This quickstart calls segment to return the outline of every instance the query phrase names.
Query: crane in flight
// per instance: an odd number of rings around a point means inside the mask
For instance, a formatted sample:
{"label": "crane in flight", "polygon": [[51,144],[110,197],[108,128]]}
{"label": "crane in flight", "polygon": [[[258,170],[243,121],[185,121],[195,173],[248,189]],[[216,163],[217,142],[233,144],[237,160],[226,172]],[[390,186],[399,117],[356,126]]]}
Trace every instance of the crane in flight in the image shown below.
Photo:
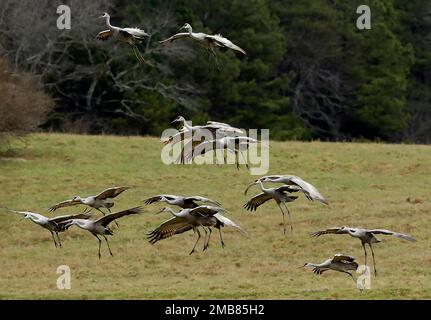
{"label": "crane in flight", "polygon": [[108,227],[111,222],[124,216],[137,214],[141,213],[141,207],[137,207],[115,213],[112,213],[102,217],[97,220],[72,219],[61,222],[59,226],[61,230],[66,230],[75,225],[82,229],[89,231],[92,235],[96,237],[99,243],[98,252],[99,260],[101,257],[101,243],[102,241],[99,237],[99,235],[105,239],[110,255],[113,256],[113,254],[110,248],[109,243],[106,236],[113,236],[113,231]]}
{"label": "crane in flight", "polygon": [[342,254],[335,254],[334,257],[330,258],[319,264],[313,263],[307,263],[302,267],[312,270],[315,274],[320,275],[324,272],[329,271],[327,270],[332,270],[348,274],[353,280],[356,283],[355,279],[350,271],[356,271],[358,268],[358,264],[353,256],[346,255]]}
{"label": "crane in flight", "polygon": [[372,245],[373,244],[381,242],[374,234],[390,235],[404,240],[415,242],[417,240],[409,235],[399,233],[384,229],[372,229],[356,228],[345,226],[341,227],[336,227],[328,228],[323,230],[317,231],[311,234],[312,237],[318,237],[322,235],[329,234],[347,234],[354,238],[360,239],[364,251],[365,257],[365,265],[367,265],[367,253],[366,249],[365,244],[368,244],[370,248],[372,253],[374,272],[375,276],[377,276],[377,272],[376,267],[374,251]]}
{"label": "crane in flight", "polygon": [[98,18],[105,19],[108,29],[103,31],[99,32],[96,38],[99,40],[105,41],[112,37],[113,37],[124,43],[129,44],[132,48],[135,55],[137,59],[140,63],[146,63],[150,65],[144,58],[137,45],[143,41],[147,37],[151,36],[143,30],[138,28],[129,28],[131,27],[122,28],[111,25],[110,20],[110,15],[106,12]]}
{"label": "crane in flight", "polygon": [[[51,218],[37,213],[26,211],[18,211],[7,208],[3,208],[11,212],[21,215],[26,219],[30,219],[34,223],[50,231],[55,247],[61,247],[62,245],[58,233],[65,231],[58,225],[62,222],[72,219],[78,219],[87,220],[92,216],[88,213],[84,213],[73,215],[66,215],[53,217]],[[54,234],[56,235],[57,239],[55,238]]]}

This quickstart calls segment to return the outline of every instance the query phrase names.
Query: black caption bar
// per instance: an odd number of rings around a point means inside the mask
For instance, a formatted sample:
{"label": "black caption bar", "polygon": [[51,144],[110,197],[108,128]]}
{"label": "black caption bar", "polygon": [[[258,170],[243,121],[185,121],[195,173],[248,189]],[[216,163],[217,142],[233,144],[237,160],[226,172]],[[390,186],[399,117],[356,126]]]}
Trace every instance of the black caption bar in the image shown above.
{"label": "black caption bar", "polygon": [[302,318],[319,317],[333,313],[345,311],[351,314],[356,314],[372,309],[374,317],[380,314],[387,316],[387,312],[397,312],[413,307],[417,312],[420,307],[429,309],[431,302],[427,301],[302,301],[241,300],[177,300],[167,301],[153,300],[113,301],[109,300],[101,301],[92,300],[88,301],[50,301],[0,301],[0,307],[3,313],[9,311],[16,317],[21,313],[30,311],[32,315],[41,314],[45,318],[50,315],[57,319],[63,315],[70,317],[76,316],[80,319],[84,314],[86,319],[92,317],[96,319],[106,318],[125,319],[133,315],[133,319],[141,320],[148,319],[159,319],[163,320],[174,319],[280,319],[291,318],[298,315]]}

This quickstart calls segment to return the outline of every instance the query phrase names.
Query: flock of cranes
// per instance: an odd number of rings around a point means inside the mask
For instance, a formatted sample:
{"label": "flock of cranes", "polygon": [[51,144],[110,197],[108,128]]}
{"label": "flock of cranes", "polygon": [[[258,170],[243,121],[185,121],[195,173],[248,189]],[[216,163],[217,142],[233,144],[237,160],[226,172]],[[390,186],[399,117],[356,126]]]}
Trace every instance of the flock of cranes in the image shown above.
{"label": "flock of cranes", "polygon": [[[214,56],[218,68],[219,67],[217,57],[215,50],[218,47],[231,49],[246,55],[246,52],[241,48],[228,39],[219,34],[211,35],[199,32],[200,33],[193,32],[192,26],[186,22],[179,30],[186,30],[187,32],[178,33],[166,39],[158,42],[161,44],[170,43],[182,39],[193,39],[207,50],[208,56]],[[108,30],[100,31],[96,38],[103,41],[107,40],[111,37],[113,37],[124,43],[129,44],[132,48],[137,60],[141,63],[146,63],[150,65],[144,58],[137,45],[150,36],[150,35],[143,30],[138,28],[131,28],[129,27],[123,28],[111,25],[110,20],[110,16],[108,13],[104,13],[100,18],[105,19]]]}
{"label": "flock of cranes", "polygon": [[[142,201],[148,206],[158,203],[163,203],[181,208],[178,212],[169,207],[165,207],[154,214],[166,212],[172,216],[147,234],[149,243],[154,245],[159,241],[192,230],[196,235],[196,240],[189,254],[193,254],[202,236],[201,229],[205,234],[204,238],[203,251],[208,249],[213,228],[218,229],[221,246],[225,247],[221,228],[230,227],[246,234],[244,229],[225,215],[226,211],[218,201],[200,196],[187,196],[160,194],[148,198]],[[62,247],[59,233],[64,232],[74,225],[91,233],[98,241],[98,257],[101,258],[101,238],[105,239],[110,255],[113,256],[107,237],[114,234],[109,224],[124,216],[141,214],[144,207],[138,206],[112,214],[111,209],[114,205],[113,199],[130,188],[122,186],[107,189],[97,195],[83,198],[79,196],[61,202],[49,208],[50,212],[63,208],[80,205],[88,207],[80,214],[58,216],[50,218],[37,213],[25,211],[18,211],[3,207],[8,211],[19,214],[51,232],[55,247]],[[318,201],[324,204],[329,205],[327,201],[319,191],[311,184],[296,175],[272,175],[259,178],[245,188],[245,194],[253,185],[259,185],[262,192],[251,198],[243,207],[248,210],[256,211],[260,205],[272,199],[276,202],[283,216],[283,230],[286,235],[285,213],[289,216],[291,231],[294,231],[290,212],[286,204],[298,199],[290,193],[301,193],[310,201]],[[372,245],[381,241],[374,236],[378,234],[389,235],[409,241],[417,241],[412,236],[383,229],[366,229],[343,226],[324,229],[311,234],[312,238],[327,234],[347,234],[352,237],[360,239],[364,250],[365,265],[367,265],[367,252],[364,245],[368,244],[372,252],[374,272],[377,276],[374,252]],[[334,270],[349,274],[353,278],[351,271],[358,269],[358,264],[353,256],[342,254],[336,254],[335,256],[319,264],[307,262],[304,266],[319,275],[328,270]],[[97,210],[103,215],[99,219],[92,220],[91,209]],[[264,183],[282,183],[282,187],[264,188]],[[106,209],[106,213],[101,209]]]}
{"label": "flock of cranes", "polygon": [[[49,231],[56,248],[62,247],[59,233],[64,232],[75,226],[91,233],[98,241],[98,257],[101,258],[101,246],[103,237],[111,256],[113,256],[107,237],[114,234],[109,225],[113,222],[118,225],[117,220],[125,216],[142,214],[144,208],[140,206],[113,213],[111,209],[114,205],[114,199],[130,188],[123,186],[110,188],[96,195],[84,197],[77,196],[54,205],[48,211],[53,212],[59,209],[80,205],[88,207],[80,214],[49,217],[33,212],[18,211],[3,207],[5,210],[18,214]],[[213,228],[218,229],[221,246],[225,246],[222,233],[223,227],[231,227],[245,234],[246,232],[241,226],[226,216],[226,211],[218,201],[200,196],[185,196],[162,194],[147,198],[143,201],[147,206],[159,203],[180,207],[180,211],[176,211],[170,207],[165,207],[156,213],[168,213],[172,216],[147,234],[149,243],[153,244],[191,230],[197,235],[190,253],[194,253],[204,231],[203,251],[208,249]],[[235,154],[237,168],[239,168],[239,155],[241,155],[248,169],[248,163],[243,153],[250,145],[263,142],[244,136],[242,130],[225,123],[209,121],[204,125],[194,126],[190,125],[183,116],[179,116],[171,123],[182,123],[180,131],[163,142],[164,145],[182,143],[181,155],[176,162],[184,164],[207,152],[222,149]],[[252,187],[257,185],[261,191],[243,205],[246,210],[253,212],[270,200],[274,200],[282,214],[284,234],[288,233],[284,216],[288,215],[290,230],[293,231],[292,216],[287,204],[295,201],[302,194],[309,200],[328,205],[327,201],[316,187],[299,177],[292,175],[267,175],[256,180],[246,187],[244,194]],[[409,241],[417,241],[412,236],[383,229],[363,229],[344,226],[329,228],[311,233],[312,238],[327,234],[346,234],[361,240],[364,251],[365,264],[367,264],[367,251],[365,245],[368,244],[372,252],[374,272],[377,275],[373,244],[380,242],[374,235],[378,234],[389,235]],[[180,30],[186,30],[160,42],[162,44],[188,38],[195,40],[208,50],[208,55],[216,57],[215,48],[220,47],[231,49],[246,54],[244,50],[219,34],[213,35],[202,33],[195,33],[190,25],[186,23]],[[96,38],[100,40],[106,40],[113,37],[131,46],[139,62],[146,63],[137,45],[150,35],[138,28],[122,28],[111,25],[109,14],[105,13],[100,17],[105,19],[108,29],[100,32]],[[353,277],[352,271],[358,270],[358,264],[353,256],[337,253],[333,257],[319,264],[307,263],[303,266],[317,274],[330,270],[346,273]],[[98,210],[103,216],[93,220],[91,210]],[[265,183],[283,184],[275,187],[265,187]],[[224,153],[224,164],[227,157]]]}

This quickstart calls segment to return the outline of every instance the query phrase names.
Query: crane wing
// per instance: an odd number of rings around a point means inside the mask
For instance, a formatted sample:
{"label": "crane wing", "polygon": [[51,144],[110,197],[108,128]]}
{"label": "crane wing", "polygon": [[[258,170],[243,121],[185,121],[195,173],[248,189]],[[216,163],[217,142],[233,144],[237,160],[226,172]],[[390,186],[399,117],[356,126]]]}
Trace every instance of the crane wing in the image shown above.
{"label": "crane wing", "polygon": [[391,235],[395,237],[400,238],[405,240],[414,242],[417,241],[415,238],[409,235],[404,234],[395,232],[389,230],[381,229],[375,229],[371,230],[367,230],[367,231],[372,233],[373,234],[378,234]]}
{"label": "crane wing", "polygon": [[142,207],[136,207],[130,209],[119,212],[106,215],[96,221],[96,223],[100,223],[102,225],[106,227],[112,221],[127,215],[136,214],[137,214],[141,213],[142,209]]}
{"label": "crane wing", "polygon": [[59,203],[49,208],[49,212],[53,212],[60,208],[68,207],[71,206],[80,205],[81,203],[81,202],[77,200],[73,200],[71,199]]}
{"label": "crane wing", "polygon": [[332,227],[334,228],[330,228],[323,230],[317,231],[311,234],[312,237],[318,237],[325,234],[335,234],[337,233],[342,234],[346,234],[348,233],[347,230],[340,230],[344,227]]}
{"label": "crane wing", "polygon": [[104,41],[108,40],[113,34],[111,30],[105,30],[100,32],[99,32],[97,36],[96,35],[96,39]]}
{"label": "crane wing", "polygon": [[259,194],[250,199],[244,206],[244,208],[250,211],[256,211],[256,210],[258,207],[272,198],[271,196],[263,192]]}
{"label": "crane wing", "polygon": [[289,185],[285,185],[275,189],[278,191],[283,192],[287,192],[292,193],[301,191],[305,193],[305,192],[302,188],[295,186]]}
{"label": "crane wing", "polygon": [[66,215],[54,217],[49,219],[51,222],[58,223],[63,222],[68,220],[79,219],[89,219],[91,216],[91,214],[87,213],[83,213],[79,214],[71,215]]}
{"label": "crane wing", "polygon": [[120,33],[123,32],[127,33],[131,35],[140,40],[142,40],[146,37],[147,37],[151,36],[143,30],[138,28],[122,28],[120,31]]}
{"label": "crane wing", "polygon": [[190,214],[194,215],[207,216],[212,216],[220,212],[222,212],[227,211],[222,208],[210,206],[199,206],[190,210]]}
{"label": "crane wing", "polygon": [[343,254],[335,254],[332,260],[332,261],[337,262],[347,261],[348,262],[352,262],[356,259],[352,256],[351,256]]}
{"label": "crane wing", "polygon": [[110,188],[105,190],[95,197],[96,199],[100,200],[104,200],[110,198],[114,198],[121,194],[123,192],[129,189],[130,189],[130,187],[124,186],[122,187],[116,187]]}
{"label": "crane wing", "polygon": [[221,47],[229,48],[236,51],[240,52],[245,55],[246,55],[246,52],[241,48],[233,43],[228,39],[224,37],[219,34],[215,35],[206,35],[206,38],[211,40],[212,41],[217,45]]}
{"label": "crane wing", "polygon": [[294,184],[302,188],[307,195],[310,200],[314,200],[319,201],[327,205],[328,205],[328,203],[321,193],[318,191],[316,187],[297,176],[292,175],[288,175],[283,177],[286,181],[284,181],[284,183],[289,184]]}
{"label": "crane wing", "polygon": [[184,218],[178,217],[174,217],[164,222],[158,227],[154,230],[148,234],[148,239],[151,244],[155,244],[157,241],[171,237],[176,234],[179,234],[187,231],[193,228],[192,224]]}
{"label": "crane wing", "polygon": [[228,218],[224,216],[219,213],[216,213],[214,216],[217,220],[225,226],[227,226],[235,228],[241,231],[241,232],[246,234],[246,232],[242,227],[235,223],[231,220]]}
{"label": "crane wing", "polygon": [[178,33],[174,35],[167,39],[158,42],[161,44],[169,42],[172,42],[176,40],[190,37],[190,34],[188,33]]}
{"label": "crane wing", "polygon": [[185,198],[185,201],[194,201],[208,203],[212,204],[216,206],[220,206],[222,205],[218,202],[214,200],[207,198],[199,196],[190,196]]}
{"label": "crane wing", "polygon": [[174,200],[178,197],[177,196],[171,195],[156,195],[158,196],[151,197],[143,201],[148,205],[156,202],[162,201],[162,198],[165,198],[170,200]]}

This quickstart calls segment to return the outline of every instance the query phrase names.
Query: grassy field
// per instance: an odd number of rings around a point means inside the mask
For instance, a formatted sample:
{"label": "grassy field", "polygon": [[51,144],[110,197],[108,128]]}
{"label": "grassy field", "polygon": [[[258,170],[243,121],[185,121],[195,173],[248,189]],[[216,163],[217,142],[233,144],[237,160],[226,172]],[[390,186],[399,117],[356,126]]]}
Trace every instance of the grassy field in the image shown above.
{"label": "grassy field", "polygon": [[[225,249],[221,248],[215,231],[209,250],[188,256],[195,237],[191,232],[150,245],[145,234],[169,216],[152,214],[164,205],[146,206],[142,215],[123,218],[110,243],[115,257],[110,257],[103,242],[102,259],[98,260],[96,239],[86,231],[76,228],[60,235],[63,249],[55,249],[49,232],[11,213],[0,211],[0,298],[109,299],[400,299],[431,298],[431,204],[430,199],[431,173],[431,146],[302,142],[271,143],[270,174],[295,174],[314,184],[330,202],[330,206],[309,202],[304,197],[290,205],[293,216],[294,232],[283,237],[280,212],[274,203],[266,203],[253,215],[241,208],[248,198],[242,194],[247,184],[255,179],[243,167],[238,172],[234,166],[165,166],[160,159],[161,144],[157,138],[150,138],[40,134],[27,138],[27,147],[17,143],[13,151],[0,157],[0,204],[13,208],[46,214],[48,206],[77,194],[91,195],[113,185],[129,185],[134,188],[117,197],[116,210],[143,204],[142,199],[160,193],[206,196],[220,201],[229,212],[228,216],[248,231],[247,237],[231,229],[224,229]],[[318,276],[299,267],[306,262],[320,262],[338,252],[354,255],[362,264],[363,252],[359,241],[343,235],[330,235],[316,239],[309,236],[312,231],[338,225],[346,225],[389,229],[414,235],[419,241],[412,243],[391,237],[379,236],[383,242],[374,246],[379,276],[372,279],[372,289],[360,294],[346,274],[331,272]],[[72,272],[72,290],[58,290],[56,269],[59,265],[69,265]],[[80,212],[82,208],[60,210],[59,214]],[[248,195],[259,191],[254,187]]]}

